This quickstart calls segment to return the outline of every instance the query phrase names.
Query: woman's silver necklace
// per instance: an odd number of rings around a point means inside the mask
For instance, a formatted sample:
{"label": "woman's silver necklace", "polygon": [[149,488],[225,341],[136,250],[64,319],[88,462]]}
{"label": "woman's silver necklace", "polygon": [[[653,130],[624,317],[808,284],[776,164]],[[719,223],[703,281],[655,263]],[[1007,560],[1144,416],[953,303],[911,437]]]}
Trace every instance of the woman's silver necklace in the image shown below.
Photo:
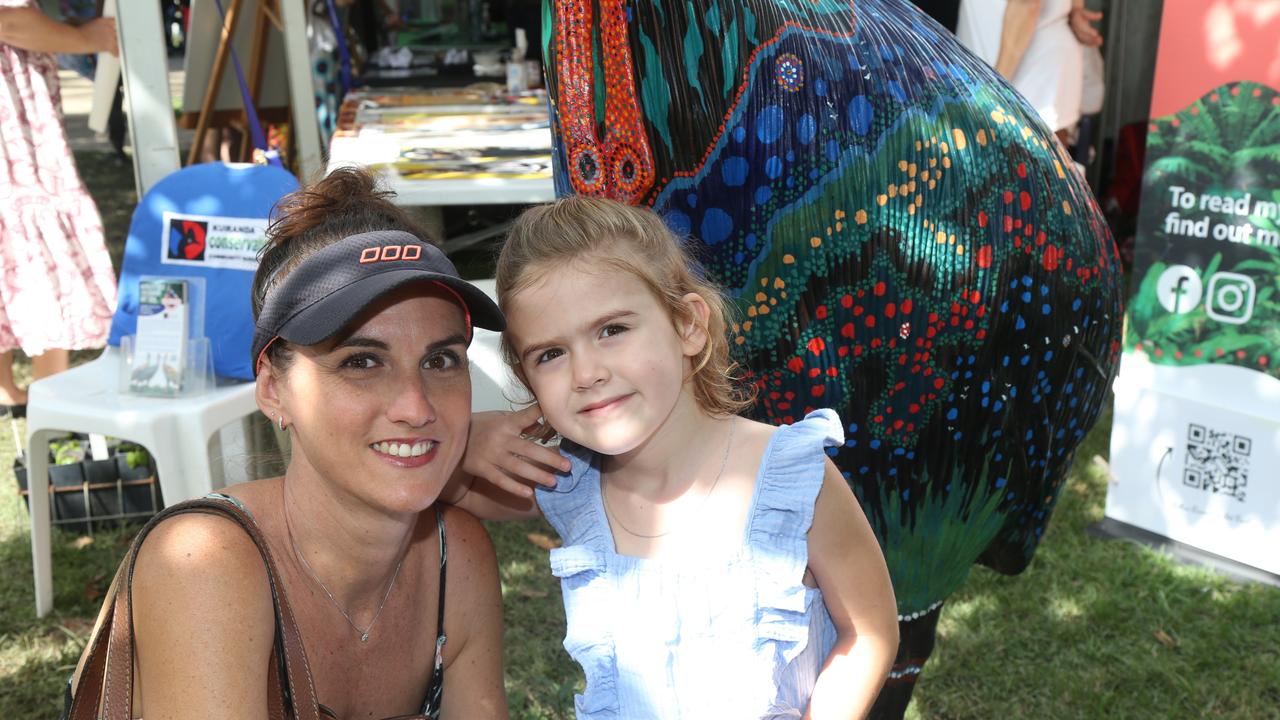
{"label": "woman's silver necklace", "polygon": [[[635,537],[647,539],[661,538],[674,532],[682,523],[661,533],[653,534],[640,533],[628,528],[612,510],[609,505],[606,492],[602,484],[601,494],[605,510],[609,517],[620,528],[627,533]],[[726,467],[731,448],[736,425],[735,418],[731,418],[729,424],[729,434],[728,439],[720,468],[711,486],[700,502],[695,515],[700,512],[710,496],[714,491]]]}
{"label": "woman's silver necklace", "polygon": [[353,620],[351,616],[338,602],[335,597],[319,577],[296,545],[289,520],[287,510],[285,510],[284,517],[291,546],[295,555],[307,571],[310,577],[323,591],[331,603],[342,615],[353,629],[359,634],[361,642],[367,642],[370,636],[370,631],[380,616],[400,571],[406,552],[402,554],[378,607],[368,626],[362,629]]}

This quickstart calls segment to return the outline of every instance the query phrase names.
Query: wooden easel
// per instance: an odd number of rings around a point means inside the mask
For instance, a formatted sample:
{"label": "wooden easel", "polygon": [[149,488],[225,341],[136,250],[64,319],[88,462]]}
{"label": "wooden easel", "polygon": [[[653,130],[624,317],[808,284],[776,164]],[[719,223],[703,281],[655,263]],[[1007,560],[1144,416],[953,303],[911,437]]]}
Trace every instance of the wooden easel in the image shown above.
{"label": "wooden easel", "polygon": [[[218,94],[237,25],[241,15],[243,0],[230,0],[220,38],[215,55],[209,82],[206,87],[187,164],[194,164],[198,161]],[[283,33],[284,27],[276,0],[258,0],[251,51],[246,72],[250,98],[256,107],[260,91],[269,30],[268,23],[277,31]],[[248,108],[243,108],[239,114],[242,138],[238,158],[242,162],[250,159],[252,141],[248,129]]]}

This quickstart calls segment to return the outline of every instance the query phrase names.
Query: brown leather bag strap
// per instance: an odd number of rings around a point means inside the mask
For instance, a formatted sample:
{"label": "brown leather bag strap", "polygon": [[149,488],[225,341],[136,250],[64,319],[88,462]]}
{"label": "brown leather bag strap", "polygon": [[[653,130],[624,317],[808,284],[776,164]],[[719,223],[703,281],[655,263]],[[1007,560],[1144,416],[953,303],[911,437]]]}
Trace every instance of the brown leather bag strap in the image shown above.
{"label": "brown leather bag strap", "polygon": [[199,498],[172,506],[158,514],[140,530],[122,563],[110,598],[111,610],[100,615],[99,625],[91,639],[88,658],[84,663],[68,716],[69,720],[95,720],[100,706],[104,720],[130,720],[132,712],[133,668],[133,633],[131,607],[132,578],[138,551],[149,532],[160,522],[174,515],[195,512],[223,515],[235,521],[248,533],[264,559],[276,617],[276,635],[268,672],[268,716],[273,719],[319,720],[318,702],[297,624],[279,581],[279,576],[265,539],[251,517],[231,502]]}

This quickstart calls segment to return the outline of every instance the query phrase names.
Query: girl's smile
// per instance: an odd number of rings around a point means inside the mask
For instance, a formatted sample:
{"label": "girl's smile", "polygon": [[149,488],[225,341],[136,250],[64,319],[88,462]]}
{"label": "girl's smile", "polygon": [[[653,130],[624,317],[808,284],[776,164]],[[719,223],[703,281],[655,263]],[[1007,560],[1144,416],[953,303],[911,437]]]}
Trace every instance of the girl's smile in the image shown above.
{"label": "girl's smile", "polygon": [[520,370],[552,427],[572,441],[607,455],[625,454],[649,442],[661,430],[678,438],[687,418],[698,411],[685,382],[691,370],[690,358],[702,349],[706,333],[680,334],[671,315],[642,280],[629,272],[592,264],[589,258],[550,270],[515,295],[508,316],[508,338],[520,361]]}
{"label": "girl's smile", "polygon": [[608,414],[612,410],[617,409],[634,395],[634,393],[628,393],[626,394],[618,395],[601,401],[592,403],[582,408],[578,413],[592,417],[597,417]]}

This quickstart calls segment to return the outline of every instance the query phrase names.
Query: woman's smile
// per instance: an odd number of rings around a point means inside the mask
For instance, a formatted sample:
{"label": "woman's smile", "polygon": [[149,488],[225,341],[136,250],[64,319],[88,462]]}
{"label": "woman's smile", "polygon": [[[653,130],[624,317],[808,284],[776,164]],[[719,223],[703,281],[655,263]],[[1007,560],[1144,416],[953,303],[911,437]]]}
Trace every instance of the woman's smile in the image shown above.
{"label": "woman's smile", "polygon": [[369,446],[381,459],[396,467],[412,468],[421,467],[431,462],[435,457],[439,442],[434,440],[418,438],[409,438],[405,439],[381,441]]}

